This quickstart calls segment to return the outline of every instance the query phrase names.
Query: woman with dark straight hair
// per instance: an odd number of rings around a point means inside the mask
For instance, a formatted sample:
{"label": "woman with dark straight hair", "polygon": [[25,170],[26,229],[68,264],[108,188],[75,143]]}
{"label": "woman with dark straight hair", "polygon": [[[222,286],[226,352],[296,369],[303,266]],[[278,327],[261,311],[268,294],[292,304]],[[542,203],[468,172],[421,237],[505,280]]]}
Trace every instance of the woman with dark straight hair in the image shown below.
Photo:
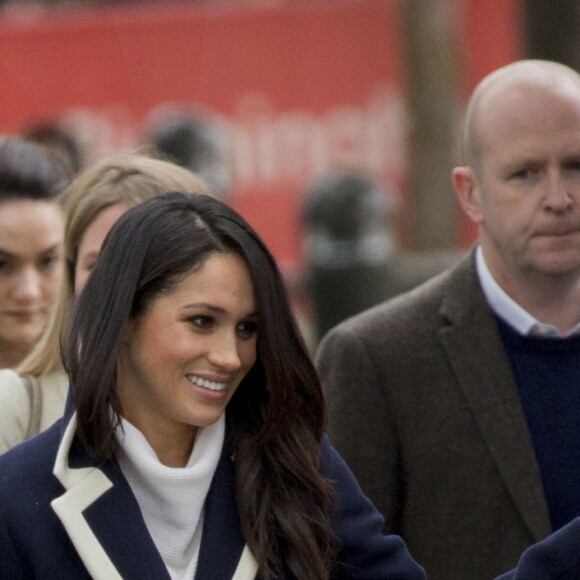
{"label": "woman with dark straight hair", "polygon": [[382,535],[383,519],[361,492],[353,476],[324,436],[324,403],[318,379],[291,312],[284,284],[273,257],[245,220],[225,204],[207,195],[170,193],[148,201],[124,213],[111,230],[86,285],[78,299],[63,340],[64,364],[71,380],[73,399],[62,420],[49,430],[0,456],[0,578],[216,578],[308,579],[351,578],[424,578],[424,571],[411,559],[400,537]]}

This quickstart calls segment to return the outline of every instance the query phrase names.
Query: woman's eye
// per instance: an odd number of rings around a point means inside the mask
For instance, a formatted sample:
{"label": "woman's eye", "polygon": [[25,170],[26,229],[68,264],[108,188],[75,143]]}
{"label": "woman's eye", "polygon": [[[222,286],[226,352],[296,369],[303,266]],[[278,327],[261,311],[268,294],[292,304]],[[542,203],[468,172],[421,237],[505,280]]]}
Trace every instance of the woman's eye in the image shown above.
{"label": "woman's eye", "polygon": [[13,263],[8,260],[4,259],[0,259],[0,274],[8,274],[12,271],[14,266]]}
{"label": "woman's eye", "polygon": [[212,327],[213,323],[213,318],[208,316],[194,316],[187,319],[190,324],[197,328],[202,329],[208,329]]}
{"label": "woman's eye", "polygon": [[238,328],[238,333],[243,337],[251,338],[257,334],[259,326],[257,322],[249,321],[239,323]]}
{"label": "woman's eye", "polygon": [[580,161],[572,161],[567,165],[567,169],[576,172],[580,172]]}
{"label": "woman's eye", "polygon": [[41,258],[39,264],[39,268],[42,270],[50,270],[54,268],[58,265],[59,261],[58,257],[54,255],[46,255]]}
{"label": "woman's eye", "polygon": [[84,271],[90,273],[94,267],[96,263],[96,261],[92,261],[84,264],[83,267]]}

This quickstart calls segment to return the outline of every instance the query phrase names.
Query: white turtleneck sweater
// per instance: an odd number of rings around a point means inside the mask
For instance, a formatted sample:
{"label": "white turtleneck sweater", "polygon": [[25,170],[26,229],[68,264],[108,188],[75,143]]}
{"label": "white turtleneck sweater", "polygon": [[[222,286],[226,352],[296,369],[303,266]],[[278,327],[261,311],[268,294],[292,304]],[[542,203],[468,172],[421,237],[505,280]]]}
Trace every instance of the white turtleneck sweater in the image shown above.
{"label": "white turtleneck sweater", "polygon": [[137,500],[149,532],[173,580],[190,579],[194,577],[197,566],[203,526],[203,509],[206,497],[222,451],[225,431],[225,416],[223,415],[214,425],[198,430],[190,459],[184,468],[174,468],[162,465],[142,433],[124,418],[116,432],[120,447],[119,464]]}

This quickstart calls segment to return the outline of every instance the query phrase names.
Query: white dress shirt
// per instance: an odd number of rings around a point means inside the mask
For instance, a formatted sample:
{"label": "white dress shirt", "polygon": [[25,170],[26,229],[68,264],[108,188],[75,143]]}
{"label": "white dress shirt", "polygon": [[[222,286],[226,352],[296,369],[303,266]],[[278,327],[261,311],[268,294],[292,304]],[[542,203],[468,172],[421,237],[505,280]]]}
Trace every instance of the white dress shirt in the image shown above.
{"label": "white dress shirt", "polygon": [[476,267],[482,289],[492,310],[520,334],[524,335],[542,337],[555,337],[564,338],[575,335],[580,334],[580,322],[573,327],[566,335],[562,336],[555,326],[540,322],[517,303],[503,290],[493,277],[485,261],[481,247],[478,246],[476,252]]}

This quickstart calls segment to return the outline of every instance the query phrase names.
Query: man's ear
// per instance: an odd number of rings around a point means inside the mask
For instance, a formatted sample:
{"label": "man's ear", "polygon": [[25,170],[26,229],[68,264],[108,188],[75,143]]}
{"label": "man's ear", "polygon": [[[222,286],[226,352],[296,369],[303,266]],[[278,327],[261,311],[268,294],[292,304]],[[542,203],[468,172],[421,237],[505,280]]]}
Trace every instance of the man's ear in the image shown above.
{"label": "man's ear", "polygon": [[454,187],[460,203],[463,209],[470,219],[479,224],[483,223],[484,219],[481,201],[481,189],[474,171],[467,165],[462,167],[456,167],[452,172],[452,176]]}

